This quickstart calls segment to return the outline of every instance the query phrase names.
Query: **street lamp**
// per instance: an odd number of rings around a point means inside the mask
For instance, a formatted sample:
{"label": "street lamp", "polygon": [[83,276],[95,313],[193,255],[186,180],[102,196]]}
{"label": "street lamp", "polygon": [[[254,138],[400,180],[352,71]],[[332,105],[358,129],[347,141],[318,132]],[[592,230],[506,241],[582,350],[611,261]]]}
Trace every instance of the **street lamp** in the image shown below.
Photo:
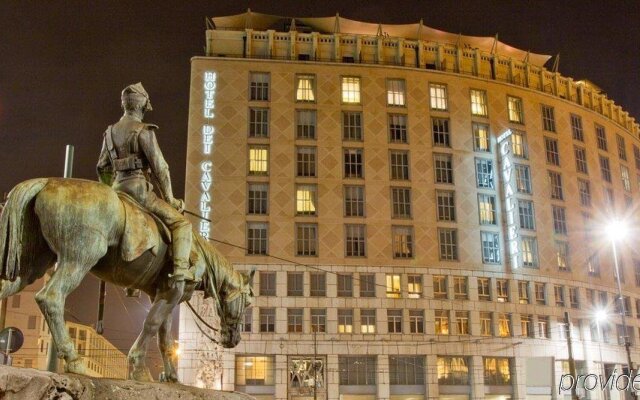
{"label": "street lamp", "polygon": [[599,338],[598,343],[600,362],[604,376],[604,367],[602,355],[602,343],[604,340],[603,336],[603,332],[600,327],[601,322],[605,322],[607,319],[607,313],[605,309],[600,309],[595,312],[596,331]]}
{"label": "street lamp", "polygon": [[627,359],[627,363],[629,375],[631,375],[632,368],[632,364],[630,350],[630,344],[628,336],[628,332],[626,322],[626,309],[622,291],[616,245],[616,242],[622,240],[625,236],[627,232],[627,225],[622,221],[615,219],[606,226],[606,234],[611,241],[614,263],[621,313],[621,320],[624,333],[623,336]]}

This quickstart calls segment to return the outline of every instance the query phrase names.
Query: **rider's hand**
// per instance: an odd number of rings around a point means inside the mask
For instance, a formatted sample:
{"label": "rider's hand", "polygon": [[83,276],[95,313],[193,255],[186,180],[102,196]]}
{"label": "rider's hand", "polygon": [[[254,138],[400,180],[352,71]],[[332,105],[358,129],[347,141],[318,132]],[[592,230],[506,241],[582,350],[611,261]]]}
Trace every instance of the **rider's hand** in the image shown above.
{"label": "rider's hand", "polygon": [[182,213],[184,210],[184,202],[182,199],[178,199],[174,198],[170,201],[170,205],[175,208],[178,212]]}

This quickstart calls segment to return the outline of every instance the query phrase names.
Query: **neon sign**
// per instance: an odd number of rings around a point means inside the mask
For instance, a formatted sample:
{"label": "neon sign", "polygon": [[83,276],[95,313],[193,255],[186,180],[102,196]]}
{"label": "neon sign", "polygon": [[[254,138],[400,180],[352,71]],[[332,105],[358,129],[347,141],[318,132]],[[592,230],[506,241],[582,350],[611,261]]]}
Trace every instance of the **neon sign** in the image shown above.
{"label": "neon sign", "polygon": [[[201,192],[199,207],[200,215],[204,218],[209,219],[211,214],[211,188],[213,183],[212,176],[212,161],[205,158],[200,164],[201,182],[200,180]],[[203,115],[206,120],[213,120],[215,116],[215,102],[217,83],[217,74],[214,72],[205,72],[203,87],[204,91],[203,108]],[[214,142],[215,127],[207,123],[202,125],[202,151],[205,156],[211,155]],[[208,239],[211,229],[210,222],[205,220],[201,220],[199,226],[199,234]]]}
{"label": "neon sign", "polygon": [[517,202],[515,197],[516,187],[514,172],[514,165],[512,161],[512,144],[510,138],[513,132],[509,129],[497,138],[501,162],[501,175],[503,183],[504,205],[504,210],[506,218],[506,242],[511,268],[516,270],[520,265],[520,256],[518,235],[519,227],[517,221]]}

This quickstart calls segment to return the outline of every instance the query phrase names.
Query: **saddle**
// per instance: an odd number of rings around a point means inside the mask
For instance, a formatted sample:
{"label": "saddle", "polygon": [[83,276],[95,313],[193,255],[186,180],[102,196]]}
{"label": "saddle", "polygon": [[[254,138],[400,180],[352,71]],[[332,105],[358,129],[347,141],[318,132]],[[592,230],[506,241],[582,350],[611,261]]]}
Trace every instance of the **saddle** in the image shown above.
{"label": "saddle", "polygon": [[122,192],[116,192],[125,210],[125,224],[120,246],[121,255],[124,261],[130,262],[141,256],[145,251],[150,250],[154,256],[157,255],[158,248],[161,239],[167,244],[171,243],[171,233],[167,226],[157,217],[147,210],[131,196]]}

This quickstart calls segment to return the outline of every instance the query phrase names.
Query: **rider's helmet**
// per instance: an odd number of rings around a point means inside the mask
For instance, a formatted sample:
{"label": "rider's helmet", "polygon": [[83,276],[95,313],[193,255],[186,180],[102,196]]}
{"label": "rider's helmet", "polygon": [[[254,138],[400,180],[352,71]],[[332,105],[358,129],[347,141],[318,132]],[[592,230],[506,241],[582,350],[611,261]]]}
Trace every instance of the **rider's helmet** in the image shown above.
{"label": "rider's helmet", "polygon": [[148,94],[140,82],[128,86],[121,92],[121,102],[123,110],[141,110],[144,112],[153,110],[152,108]]}

